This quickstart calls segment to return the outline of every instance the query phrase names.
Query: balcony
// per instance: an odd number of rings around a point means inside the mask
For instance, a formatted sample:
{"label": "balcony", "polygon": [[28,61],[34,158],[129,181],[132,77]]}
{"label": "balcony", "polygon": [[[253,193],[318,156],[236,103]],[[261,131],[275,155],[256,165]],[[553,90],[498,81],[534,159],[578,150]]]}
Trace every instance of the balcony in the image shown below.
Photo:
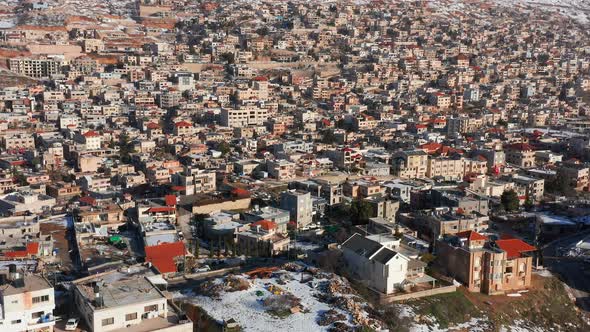
{"label": "balcony", "polygon": [[55,319],[53,315],[49,314],[39,318],[31,320],[28,324],[28,326],[27,330],[32,330],[43,329],[55,325]]}

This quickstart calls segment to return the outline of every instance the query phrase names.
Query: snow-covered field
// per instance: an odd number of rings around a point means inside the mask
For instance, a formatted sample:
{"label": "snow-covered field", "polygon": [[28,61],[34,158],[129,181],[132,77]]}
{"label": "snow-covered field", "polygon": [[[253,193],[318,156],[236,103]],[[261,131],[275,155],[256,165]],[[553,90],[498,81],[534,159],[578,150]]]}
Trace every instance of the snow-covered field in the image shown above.
{"label": "snow-covered field", "polygon": [[[590,23],[590,0],[494,0],[489,3],[495,3],[500,6],[513,7],[517,5],[524,7],[538,8],[547,11],[556,13],[573,19],[582,24],[586,24]],[[455,11],[464,9],[469,2],[464,0],[430,0],[429,3],[433,8],[436,8],[442,12]]]}
{"label": "snow-covered field", "polygon": [[[320,277],[316,277],[311,281],[301,283],[302,273],[296,272],[289,272],[290,280],[282,278],[284,284],[278,282],[279,278],[274,277],[267,279],[256,279],[250,280],[250,288],[242,291],[222,291],[218,299],[213,299],[207,296],[199,295],[190,290],[174,294],[176,299],[190,302],[199,306],[208,313],[211,317],[219,322],[232,318],[236,320],[243,330],[259,332],[268,331],[328,331],[331,325],[325,326],[318,325],[318,319],[321,314],[332,309],[346,318],[340,321],[351,327],[356,325],[352,314],[346,310],[319,300],[316,295],[320,294],[319,285],[330,280],[344,281],[337,276],[329,274]],[[264,299],[273,295],[269,290],[270,285],[281,288],[285,293],[289,293],[300,299],[303,310],[284,317],[277,317],[268,312],[263,303]],[[339,294],[343,297],[349,297],[353,294]],[[215,282],[222,282],[222,279],[216,279]],[[367,312],[363,312],[363,316],[368,316]]]}
{"label": "snow-covered field", "polygon": [[590,0],[494,0],[503,5],[512,6],[516,3],[533,6],[549,11],[559,13],[565,16],[568,16],[583,24],[586,24],[590,22],[589,18],[590,12]]}

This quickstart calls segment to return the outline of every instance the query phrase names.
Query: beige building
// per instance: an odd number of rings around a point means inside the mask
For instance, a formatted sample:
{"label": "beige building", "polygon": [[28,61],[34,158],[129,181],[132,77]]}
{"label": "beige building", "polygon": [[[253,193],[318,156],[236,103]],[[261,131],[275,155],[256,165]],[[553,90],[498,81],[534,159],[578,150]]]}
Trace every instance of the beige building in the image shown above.
{"label": "beige building", "polygon": [[266,220],[261,220],[250,224],[250,230],[237,233],[237,244],[240,249],[240,252],[252,256],[273,256],[279,254],[288,250],[290,241],[289,237],[283,235],[277,232],[278,228],[276,223]]}
{"label": "beige building", "polygon": [[394,175],[407,179],[424,178],[426,177],[428,166],[428,155],[422,150],[411,150],[409,151],[404,151],[394,154],[392,162],[393,162],[393,171]]}
{"label": "beige building", "polygon": [[24,134],[17,134],[19,135],[8,136],[3,138],[3,143],[4,149],[8,151],[15,150],[25,149],[26,150],[31,149],[35,149],[35,140],[33,136]]}
{"label": "beige building", "polygon": [[81,190],[80,186],[73,184],[60,181],[61,182],[54,182],[47,184],[46,190],[48,195],[57,199],[70,198],[81,194]]}
{"label": "beige building", "polygon": [[526,176],[520,175],[512,175],[512,180],[515,184],[515,188],[518,195],[520,199],[523,203],[528,199],[534,202],[539,202],[543,197],[544,193],[545,179],[538,179]]}
{"label": "beige building", "polygon": [[447,275],[463,283],[470,292],[480,292],[492,295],[525,289],[531,286],[532,264],[532,257],[528,253],[537,249],[518,239],[497,240],[493,243],[484,236],[476,232],[470,231],[457,234],[453,237],[446,238],[437,242],[437,264],[445,271]]}
{"label": "beige building", "polygon": [[78,158],[77,163],[77,167],[80,172],[87,173],[93,173],[97,171],[98,169],[102,164],[102,158],[93,156],[91,155],[83,155]]}
{"label": "beige building", "polygon": [[8,64],[10,70],[18,74],[35,78],[47,78],[53,75],[60,73],[62,62],[54,59],[41,57],[36,59],[34,58],[17,58],[9,59]]}
{"label": "beige building", "polygon": [[569,187],[575,190],[580,191],[589,189],[589,177],[590,169],[578,163],[572,162],[567,162],[559,165],[557,169],[557,177],[563,177],[567,182]]}
{"label": "beige building", "polygon": [[460,180],[463,178],[465,171],[463,158],[455,159],[439,157],[437,158],[429,158],[428,163],[426,174],[427,178],[441,178],[445,180]]}
{"label": "beige building", "polygon": [[254,106],[248,106],[237,109],[228,109],[226,108],[222,109],[220,121],[222,126],[231,127],[233,128],[238,127],[245,127],[251,125],[255,125],[260,126],[264,124],[264,122],[268,120],[268,110]]}
{"label": "beige building", "polygon": [[535,152],[532,147],[528,144],[524,143],[515,143],[505,147],[506,155],[506,162],[523,168],[529,168],[535,166]]}
{"label": "beige building", "polygon": [[282,180],[295,178],[296,174],[295,172],[296,164],[285,160],[267,160],[267,170],[269,176],[278,180]]}
{"label": "beige building", "polygon": [[199,169],[197,168],[185,167],[183,172],[172,175],[172,181],[175,185],[184,187],[186,195],[191,195],[197,193],[204,193],[216,191],[216,175],[215,171],[205,170]]}

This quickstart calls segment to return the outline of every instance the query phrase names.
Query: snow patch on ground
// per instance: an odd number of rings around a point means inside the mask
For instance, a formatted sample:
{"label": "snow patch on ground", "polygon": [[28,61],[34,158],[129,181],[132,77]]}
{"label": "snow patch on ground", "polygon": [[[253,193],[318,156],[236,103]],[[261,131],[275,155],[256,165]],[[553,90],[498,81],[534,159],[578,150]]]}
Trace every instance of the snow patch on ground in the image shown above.
{"label": "snow patch on ground", "polygon": [[[284,284],[278,283],[278,278],[262,279],[256,279],[250,280],[251,286],[247,290],[231,292],[223,291],[217,300],[209,297],[197,294],[192,289],[173,294],[175,299],[190,302],[197,305],[207,312],[211,317],[219,322],[232,318],[236,320],[244,331],[253,331],[257,332],[268,331],[327,331],[331,326],[320,326],[317,321],[320,314],[331,309],[345,315],[347,325],[354,326],[351,313],[321,301],[313,295],[321,293],[313,287],[321,282],[330,280],[325,278],[314,278],[312,282],[301,283],[302,273],[296,272],[290,272],[293,280],[286,280]],[[268,313],[263,304],[263,300],[272,294],[268,289],[269,285],[276,286],[300,299],[305,312],[299,312],[280,318]],[[220,277],[213,282],[222,282]],[[364,312],[363,316],[368,316],[368,312]],[[343,298],[350,295],[342,294]],[[334,274],[333,278],[340,278]]]}

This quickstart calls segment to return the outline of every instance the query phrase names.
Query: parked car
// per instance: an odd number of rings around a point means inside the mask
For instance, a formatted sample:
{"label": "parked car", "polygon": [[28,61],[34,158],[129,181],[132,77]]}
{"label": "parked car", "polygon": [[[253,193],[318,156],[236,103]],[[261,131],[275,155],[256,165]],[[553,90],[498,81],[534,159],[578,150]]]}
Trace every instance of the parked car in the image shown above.
{"label": "parked car", "polygon": [[79,323],[79,318],[71,318],[66,322],[65,329],[65,330],[70,331],[75,331]]}

